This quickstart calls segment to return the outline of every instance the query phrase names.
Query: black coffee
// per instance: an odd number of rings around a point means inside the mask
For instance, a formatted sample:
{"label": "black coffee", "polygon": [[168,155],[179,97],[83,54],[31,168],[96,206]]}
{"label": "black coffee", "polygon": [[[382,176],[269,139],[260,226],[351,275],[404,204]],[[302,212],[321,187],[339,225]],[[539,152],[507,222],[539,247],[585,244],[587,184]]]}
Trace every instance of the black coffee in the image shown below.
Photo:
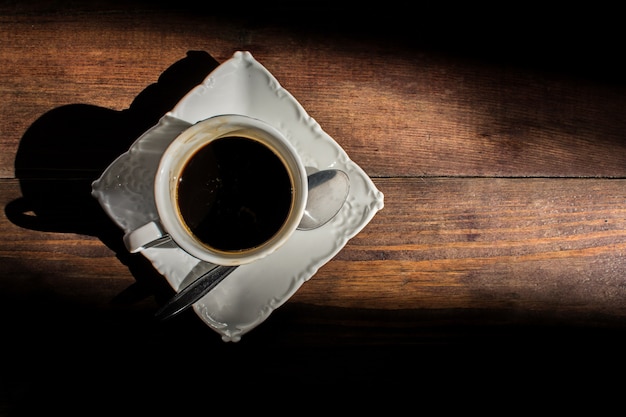
{"label": "black coffee", "polygon": [[242,137],[227,137],[212,141],[194,154],[183,169],[178,185],[177,198],[179,209],[184,222],[196,238],[208,246],[223,251],[235,251],[249,249],[261,245],[277,233],[286,220],[291,206],[292,196],[292,185],[286,168],[281,160],[273,151],[257,141]]}

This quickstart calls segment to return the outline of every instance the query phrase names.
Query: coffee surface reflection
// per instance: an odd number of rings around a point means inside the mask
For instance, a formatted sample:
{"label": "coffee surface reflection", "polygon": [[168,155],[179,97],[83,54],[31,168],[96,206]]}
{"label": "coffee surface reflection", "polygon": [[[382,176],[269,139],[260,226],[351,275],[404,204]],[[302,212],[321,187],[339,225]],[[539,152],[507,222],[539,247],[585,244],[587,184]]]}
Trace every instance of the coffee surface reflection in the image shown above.
{"label": "coffee surface reflection", "polygon": [[189,231],[204,245],[217,250],[229,252],[247,250],[261,245],[273,237],[285,223],[292,206],[292,183],[287,169],[278,155],[262,143],[246,137],[230,136],[214,140],[199,149],[188,161],[181,172],[178,183],[176,198],[181,217]]}

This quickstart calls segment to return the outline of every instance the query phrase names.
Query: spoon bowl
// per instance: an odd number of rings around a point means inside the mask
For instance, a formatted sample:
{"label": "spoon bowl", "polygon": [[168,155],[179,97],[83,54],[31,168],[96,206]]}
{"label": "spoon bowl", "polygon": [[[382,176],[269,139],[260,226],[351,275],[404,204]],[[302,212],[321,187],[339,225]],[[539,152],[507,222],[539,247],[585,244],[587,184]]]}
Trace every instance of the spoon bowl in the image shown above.
{"label": "spoon bowl", "polygon": [[315,172],[308,176],[308,197],[304,213],[297,230],[311,230],[322,226],[335,217],[344,204],[348,194],[350,185],[348,175],[343,171],[335,169],[328,169]]}

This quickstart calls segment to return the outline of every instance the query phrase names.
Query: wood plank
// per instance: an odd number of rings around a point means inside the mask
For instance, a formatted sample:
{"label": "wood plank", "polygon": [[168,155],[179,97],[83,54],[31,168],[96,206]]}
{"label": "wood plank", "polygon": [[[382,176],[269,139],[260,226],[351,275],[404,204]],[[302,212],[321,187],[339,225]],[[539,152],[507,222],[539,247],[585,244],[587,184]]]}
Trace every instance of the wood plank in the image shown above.
{"label": "wood plank", "polygon": [[[0,159],[0,178],[15,177],[14,162],[24,141],[30,141],[35,128],[49,129],[48,136],[38,137],[68,145],[78,140],[89,141],[94,132],[80,134],[71,127],[106,126],[112,142],[138,136],[213,68],[239,49],[250,50],[306,108],[322,127],[344,147],[350,156],[373,177],[469,176],[500,177],[554,176],[563,177],[626,177],[626,119],[622,117],[626,102],[626,84],[573,74],[560,68],[556,71],[497,60],[497,56],[466,55],[430,48],[416,42],[393,42],[379,35],[353,36],[345,32],[299,31],[288,25],[252,25],[248,20],[230,16],[208,16],[172,11],[164,21],[163,10],[68,13],[58,20],[44,14],[0,15],[0,65],[4,82],[0,92],[0,112],[4,117]],[[73,105],[83,105],[91,111],[71,111]],[[51,149],[31,147],[28,151],[46,153]]]}
{"label": "wood plank", "polygon": [[626,313],[624,282],[626,267],[623,257],[626,245],[625,181],[619,180],[570,179],[385,179],[376,182],[385,195],[386,206],[367,227],[358,235],[295,296],[293,301],[364,309],[433,310],[453,309],[461,319],[465,312],[487,310],[492,320],[528,320],[531,315],[544,320],[587,320],[623,318]]}
{"label": "wood plank", "polygon": [[[533,320],[612,323],[626,316],[626,263],[623,257],[626,247],[626,180],[596,179],[377,179],[376,184],[385,194],[386,207],[297,293],[288,303],[315,309],[337,308],[348,311],[379,311],[383,314],[419,314],[440,312],[444,321],[450,318],[441,312],[455,312],[459,320],[477,315],[484,323]],[[121,244],[121,234],[86,193],[87,185],[71,187],[74,182],[31,181],[20,184],[15,180],[2,180],[0,189],[7,214],[0,218],[4,239],[0,241],[1,275],[5,276],[4,290],[21,292],[23,297],[48,285],[74,288],[75,293],[66,295],[71,303],[81,298],[102,306],[137,281],[144,284],[144,308],[154,309],[158,300],[169,296],[170,290],[140,255],[128,255]],[[75,198],[52,199],[52,195],[64,188],[73,191]],[[150,291],[157,294],[157,301],[149,296]],[[29,206],[25,201],[39,202]]]}

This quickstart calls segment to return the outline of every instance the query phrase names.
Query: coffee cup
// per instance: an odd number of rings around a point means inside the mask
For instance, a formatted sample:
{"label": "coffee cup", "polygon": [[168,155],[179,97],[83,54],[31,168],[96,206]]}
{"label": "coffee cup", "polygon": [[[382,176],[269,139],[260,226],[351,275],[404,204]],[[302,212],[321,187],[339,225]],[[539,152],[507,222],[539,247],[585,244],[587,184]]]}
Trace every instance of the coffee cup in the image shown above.
{"label": "coffee cup", "polygon": [[124,235],[124,242],[129,251],[133,253],[171,240],[184,251],[200,260],[219,265],[243,265],[262,258],[272,253],[287,241],[297,228],[304,213],[308,194],[306,170],[296,150],[280,130],[261,120],[242,115],[229,114],[215,116],[195,123],[176,137],[166,149],[161,157],[154,181],[154,199],[159,217]]}

